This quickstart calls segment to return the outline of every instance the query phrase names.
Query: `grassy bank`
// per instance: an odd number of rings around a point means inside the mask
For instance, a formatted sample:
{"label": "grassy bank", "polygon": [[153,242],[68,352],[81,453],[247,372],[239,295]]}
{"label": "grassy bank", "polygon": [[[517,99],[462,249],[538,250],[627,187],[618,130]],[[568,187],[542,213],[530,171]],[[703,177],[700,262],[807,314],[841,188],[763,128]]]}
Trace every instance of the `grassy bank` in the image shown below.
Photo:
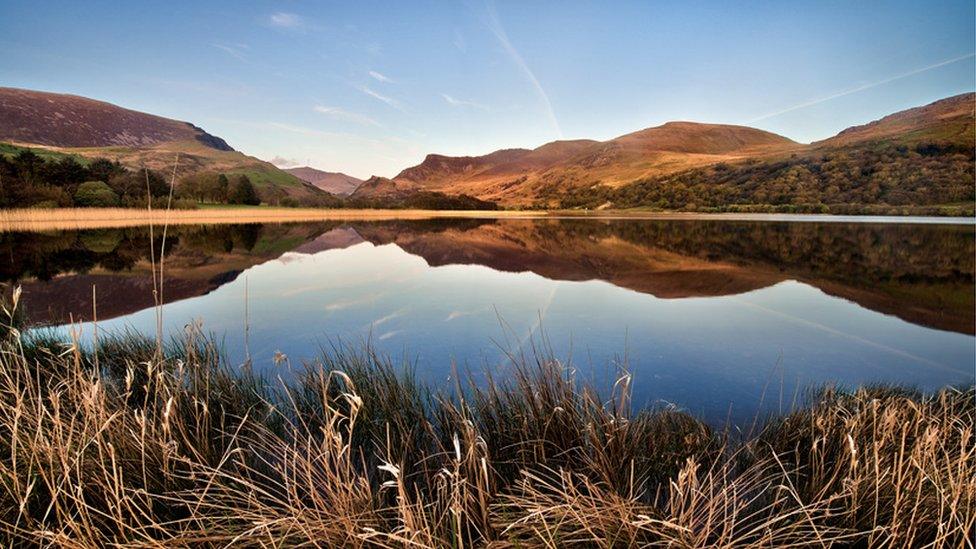
{"label": "grassy bank", "polygon": [[249,223],[339,220],[410,219],[429,219],[437,217],[474,218],[490,218],[544,216],[545,212],[499,211],[342,209],[287,208],[265,207],[236,207],[231,207],[173,210],[160,209],[151,211],[144,209],[110,208],[9,209],[0,211],[0,232],[112,228],[142,226],[151,223],[160,225]]}
{"label": "grassy bank", "polygon": [[[623,374],[607,395],[576,381],[571,368],[546,355],[513,359],[517,374],[509,381],[476,385],[462,381],[450,394],[431,393],[406,370],[367,350],[339,347],[297,370],[292,382],[258,376],[247,366],[227,365],[211,341],[191,329],[161,349],[139,336],[100,337],[96,353],[62,342],[26,338],[9,325],[0,336],[0,534],[13,545],[36,543],[66,547],[139,546],[236,546],[532,547],[599,546],[739,547],[806,546],[965,547],[976,525],[976,455],[974,389],[947,389],[931,396],[893,388],[817,392],[806,407],[745,432],[717,433],[696,418],[672,409],[631,410],[628,376]],[[292,366],[280,355],[278,368]]]}

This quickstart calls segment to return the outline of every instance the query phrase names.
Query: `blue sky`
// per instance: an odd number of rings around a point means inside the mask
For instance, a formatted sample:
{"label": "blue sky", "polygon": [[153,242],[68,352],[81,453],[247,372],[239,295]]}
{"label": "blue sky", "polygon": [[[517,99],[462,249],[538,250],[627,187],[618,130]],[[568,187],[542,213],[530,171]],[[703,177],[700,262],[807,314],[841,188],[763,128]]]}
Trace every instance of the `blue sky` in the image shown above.
{"label": "blue sky", "polygon": [[0,85],[79,94],[136,109],[196,123],[248,154],[362,176],[391,175],[422,160],[426,153],[481,154],[505,147],[533,147],[560,138],[606,139],[674,119],[752,125],[804,142],[825,138],[845,127],[976,88],[976,17],[972,0],[953,2],[401,2],[15,2],[0,0]]}

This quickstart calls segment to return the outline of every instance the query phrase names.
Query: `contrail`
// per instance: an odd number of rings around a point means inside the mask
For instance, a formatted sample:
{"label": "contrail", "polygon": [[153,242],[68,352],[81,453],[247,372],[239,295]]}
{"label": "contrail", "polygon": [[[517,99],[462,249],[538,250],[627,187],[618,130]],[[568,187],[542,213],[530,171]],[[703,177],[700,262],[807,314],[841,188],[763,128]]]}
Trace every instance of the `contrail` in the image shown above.
{"label": "contrail", "polygon": [[832,335],[848,339],[887,352],[912,360],[927,364],[943,370],[953,372],[952,368],[942,363],[918,356],[906,351],[899,349],[862,337],[847,333],[814,321],[802,318],[752,302],[740,297],[732,297],[731,299],[738,303],[779,317],[797,323],[821,330]]}
{"label": "contrail", "polygon": [[530,68],[510,41],[496,14],[494,7],[490,2],[486,4],[488,16],[488,27],[499,41],[502,46],[535,89],[543,102],[545,107],[547,116],[552,124],[560,140],[564,137],[548,96],[538,80]]}
{"label": "contrail", "polygon": [[790,112],[811,106],[882,85],[898,80],[912,76],[976,56],[976,53],[970,53],[965,55],[953,58],[878,81],[866,84],[850,89],[832,94],[828,96],[812,100],[752,119],[748,123],[753,123],[781,115]]}

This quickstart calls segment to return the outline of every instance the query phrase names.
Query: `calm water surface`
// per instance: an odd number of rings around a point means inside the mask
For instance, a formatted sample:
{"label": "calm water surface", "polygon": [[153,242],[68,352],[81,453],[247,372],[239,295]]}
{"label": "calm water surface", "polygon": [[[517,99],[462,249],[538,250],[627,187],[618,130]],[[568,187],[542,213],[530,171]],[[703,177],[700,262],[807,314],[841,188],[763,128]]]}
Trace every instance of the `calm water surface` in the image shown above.
{"label": "calm water surface", "polygon": [[[175,227],[167,244],[164,320],[168,331],[198,320],[223,339],[231,361],[244,360],[245,295],[250,329],[247,344],[257,369],[287,371],[272,358],[280,350],[296,365],[336,341],[356,342],[369,338],[380,350],[414,362],[421,377],[435,384],[448,381],[454,363],[506,375],[505,353],[528,350],[545,336],[555,352],[600,386],[612,383],[616,366],[625,364],[634,376],[635,403],[671,403],[715,421],[749,419],[759,410],[787,406],[797,390],[829,382],[851,385],[891,381],[931,390],[948,384],[973,383],[976,354],[974,305],[974,225],[938,224],[692,220],[453,220]],[[93,284],[98,296],[99,331],[130,329],[154,333],[148,229],[0,234],[0,248],[7,257],[0,278],[21,285],[33,321],[50,326],[91,318]]]}

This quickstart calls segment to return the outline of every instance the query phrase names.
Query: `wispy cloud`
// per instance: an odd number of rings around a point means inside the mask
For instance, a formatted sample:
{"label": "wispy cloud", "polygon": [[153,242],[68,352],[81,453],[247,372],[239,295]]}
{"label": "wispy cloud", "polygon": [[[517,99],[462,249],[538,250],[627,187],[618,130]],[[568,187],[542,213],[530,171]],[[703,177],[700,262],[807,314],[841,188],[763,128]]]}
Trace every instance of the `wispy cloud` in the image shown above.
{"label": "wispy cloud", "polygon": [[253,94],[254,90],[248,86],[234,82],[213,82],[182,80],[178,80],[159,78],[148,78],[146,81],[156,85],[197,93],[212,95],[221,95],[238,97]]}
{"label": "wispy cloud", "polygon": [[375,91],[366,86],[362,86],[358,89],[363,93],[380,101],[400,111],[404,111],[404,110],[399,101],[390,97],[386,96]]}
{"label": "wispy cloud", "polygon": [[270,15],[268,19],[269,24],[274,27],[292,29],[303,29],[306,25],[304,18],[294,13],[282,12],[277,12]]}
{"label": "wispy cloud", "polygon": [[467,311],[455,310],[451,312],[447,316],[444,321],[448,322],[452,321],[456,319],[479,314],[490,311],[492,309],[489,307],[482,307],[473,310]]}
{"label": "wispy cloud", "polygon": [[457,28],[454,31],[453,45],[462,53],[466,53],[467,49],[467,45],[463,35]]}
{"label": "wispy cloud", "polygon": [[971,58],[976,57],[976,53],[970,53],[965,55],[952,58],[907,72],[877,81],[865,84],[815,99],[807,101],[773,112],[758,117],[748,121],[748,123],[753,123],[812,106],[835,99],[863,91],[919,74],[941,67]]}
{"label": "wispy cloud", "polygon": [[275,156],[269,161],[274,165],[280,168],[288,168],[295,167],[301,165],[300,161],[296,159],[286,158],[279,156]]}
{"label": "wispy cloud", "polygon": [[319,137],[349,137],[350,134],[324,131],[285,123],[275,122],[270,122],[263,124],[258,124],[257,127],[262,127],[275,129],[303,135]]}
{"label": "wispy cloud", "polygon": [[407,309],[400,309],[373,321],[370,325],[375,328],[387,322],[395,319],[400,317],[404,315]]}
{"label": "wispy cloud", "polygon": [[544,105],[545,113],[559,138],[563,139],[563,133],[556,117],[549,98],[541,84],[525,61],[509,39],[498,18],[493,5],[489,3],[487,7],[487,26],[497,39],[502,47],[533,87]]}
{"label": "wispy cloud", "polygon": [[458,99],[452,96],[445,93],[439,95],[441,95],[447,103],[453,106],[460,107],[471,107],[483,110],[489,110],[487,106],[483,104],[474,101]]}
{"label": "wispy cloud", "polygon": [[394,80],[383,74],[377,71],[370,70],[368,72],[369,76],[376,80],[380,82],[387,83],[393,83]]}
{"label": "wispy cloud", "polygon": [[244,54],[245,50],[249,49],[246,44],[236,44],[230,45],[222,43],[214,43],[212,46],[242,61],[246,61],[247,60]]}
{"label": "wispy cloud", "polygon": [[379,122],[367,116],[347,111],[342,108],[319,105],[317,105],[312,109],[316,112],[338,120],[347,121],[366,126],[383,127]]}

